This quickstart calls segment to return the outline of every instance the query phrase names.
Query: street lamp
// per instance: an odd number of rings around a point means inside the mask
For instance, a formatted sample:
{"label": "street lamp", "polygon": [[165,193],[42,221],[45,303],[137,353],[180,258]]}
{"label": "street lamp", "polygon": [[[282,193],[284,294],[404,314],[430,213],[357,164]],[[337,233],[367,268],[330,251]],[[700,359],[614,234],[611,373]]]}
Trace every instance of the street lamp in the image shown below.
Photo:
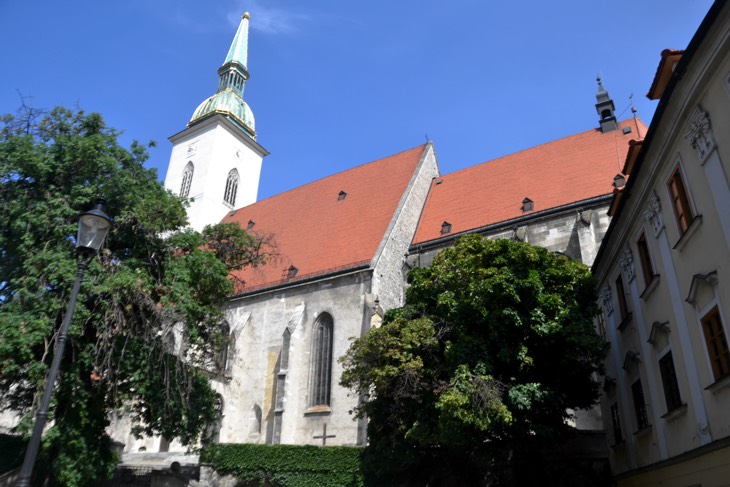
{"label": "street lamp", "polygon": [[104,211],[103,206],[106,200],[98,199],[93,209],[80,215],[76,246],[81,257],[77,265],[77,272],[68,307],[60,328],[51,366],[46,381],[40,407],[37,413],[33,431],[25,455],[18,482],[16,487],[29,487],[34,465],[39,448],[43,431],[48,415],[48,411],[53,390],[58,373],[68,335],[69,326],[74,312],[77,297],[82,279],[90,261],[101,247],[111,226],[111,220]]}

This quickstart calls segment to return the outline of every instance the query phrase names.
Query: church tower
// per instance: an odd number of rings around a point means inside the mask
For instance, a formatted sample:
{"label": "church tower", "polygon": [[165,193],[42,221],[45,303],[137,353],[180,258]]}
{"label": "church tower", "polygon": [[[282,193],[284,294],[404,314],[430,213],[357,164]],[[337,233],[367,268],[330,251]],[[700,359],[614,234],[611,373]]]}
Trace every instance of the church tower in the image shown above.
{"label": "church tower", "polygon": [[614,103],[610,96],[603,86],[601,78],[597,77],[598,87],[598,91],[596,95],[597,102],[595,106],[600,118],[599,119],[600,126],[602,133],[610,132],[618,129],[618,124],[615,115],[615,108]]}
{"label": "church tower", "polygon": [[218,223],[231,210],[256,202],[262,161],[268,153],[257,141],[253,113],[243,98],[245,84],[249,77],[247,66],[249,14],[244,13],[230,48],[223,64],[218,70],[219,79],[217,92],[200,104],[191,117],[186,129],[170,137],[173,147],[164,186],[174,193],[191,199],[188,213],[189,225],[199,232],[205,225]]}

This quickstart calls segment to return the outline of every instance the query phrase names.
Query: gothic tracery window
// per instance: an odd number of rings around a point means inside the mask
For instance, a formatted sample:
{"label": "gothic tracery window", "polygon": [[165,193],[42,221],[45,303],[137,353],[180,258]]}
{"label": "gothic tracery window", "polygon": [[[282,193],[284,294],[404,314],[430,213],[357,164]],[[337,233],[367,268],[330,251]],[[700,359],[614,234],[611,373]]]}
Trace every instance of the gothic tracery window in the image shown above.
{"label": "gothic tracery window", "polygon": [[231,207],[235,207],[238,186],[239,180],[239,175],[237,169],[232,169],[229,173],[227,178],[224,195],[224,202],[227,206]]}
{"label": "gothic tracery window", "polygon": [[219,350],[216,357],[216,364],[220,372],[225,372],[228,368],[229,364],[230,330],[230,326],[226,320],[221,325],[221,334],[223,341]]}
{"label": "gothic tracery window", "polygon": [[194,171],[194,167],[192,162],[188,162],[184,169],[181,187],[180,192],[180,196],[187,198],[189,194],[192,180]]}
{"label": "gothic tracery window", "polygon": [[333,356],[333,318],[327,313],[322,313],[315,324],[312,337],[312,357],[310,386],[309,403],[309,407],[324,406],[329,406],[331,395],[332,362]]}

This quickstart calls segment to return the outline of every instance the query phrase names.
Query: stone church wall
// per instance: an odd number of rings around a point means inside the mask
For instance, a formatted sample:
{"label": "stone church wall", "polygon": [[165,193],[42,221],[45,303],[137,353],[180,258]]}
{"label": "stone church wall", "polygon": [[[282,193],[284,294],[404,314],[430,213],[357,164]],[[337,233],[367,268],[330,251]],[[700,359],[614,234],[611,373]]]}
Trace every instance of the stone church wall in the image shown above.
{"label": "stone church wall", "polygon": [[[520,240],[564,254],[572,259],[579,260],[585,264],[591,266],[610,221],[607,213],[609,201],[605,199],[592,204],[573,207],[545,216],[536,215],[534,219],[523,219],[498,225],[478,231],[484,236],[491,239],[504,238]],[[439,245],[411,247],[407,262],[410,267],[420,267],[429,265],[440,250],[453,244],[453,238],[442,241]]]}
{"label": "stone church wall", "polygon": [[[337,360],[349,347],[351,337],[359,337],[369,322],[372,312],[371,285],[371,271],[367,270],[288,288],[266,292],[233,300],[226,311],[233,341],[226,376],[214,381],[214,386],[223,397],[224,410],[219,437],[220,442],[255,443],[322,444],[324,440],[313,438],[322,434],[326,423],[327,445],[354,445],[361,441],[362,425],[357,424],[349,413],[357,404],[357,397],[337,385],[343,369]],[[322,313],[330,313],[334,323],[333,344],[332,387],[330,407],[308,407],[312,334],[315,323]],[[283,347],[285,329],[290,333],[287,366]]]}

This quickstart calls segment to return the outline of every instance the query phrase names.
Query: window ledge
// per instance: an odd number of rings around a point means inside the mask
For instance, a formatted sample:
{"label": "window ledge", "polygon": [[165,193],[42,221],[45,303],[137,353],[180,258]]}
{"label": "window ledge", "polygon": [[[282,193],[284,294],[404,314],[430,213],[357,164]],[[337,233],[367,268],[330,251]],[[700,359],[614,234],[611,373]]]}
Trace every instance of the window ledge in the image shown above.
{"label": "window ledge", "polygon": [[685,414],[687,410],[687,403],[682,403],[681,405],[675,408],[661,416],[661,418],[668,422],[670,422]]}
{"label": "window ledge", "polygon": [[714,394],[716,394],[720,391],[725,389],[730,388],[730,374],[724,377],[717,380],[705,388],[705,390],[708,390]]}
{"label": "window ledge", "polygon": [[696,233],[702,222],[702,215],[696,215],[687,229],[682,235],[673,248],[681,252],[685,247],[687,243],[695,233]]}
{"label": "window ledge", "polygon": [[312,406],[307,409],[304,413],[304,415],[327,415],[331,414],[332,410],[330,406]]}
{"label": "window ledge", "polygon": [[632,320],[632,316],[633,316],[631,312],[629,312],[622,320],[618,325],[617,328],[620,331],[624,331],[624,330]]}
{"label": "window ledge", "polygon": [[646,287],[640,296],[640,300],[641,299],[645,301],[653,294],[654,290],[658,287],[660,280],[660,274],[654,274],[651,281]]}
{"label": "window ledge", "polygon": [[638,438],[643,437],[650,433],[652,429],[652,425],[650,424],[649,424],[634,432],[633,435]]}

